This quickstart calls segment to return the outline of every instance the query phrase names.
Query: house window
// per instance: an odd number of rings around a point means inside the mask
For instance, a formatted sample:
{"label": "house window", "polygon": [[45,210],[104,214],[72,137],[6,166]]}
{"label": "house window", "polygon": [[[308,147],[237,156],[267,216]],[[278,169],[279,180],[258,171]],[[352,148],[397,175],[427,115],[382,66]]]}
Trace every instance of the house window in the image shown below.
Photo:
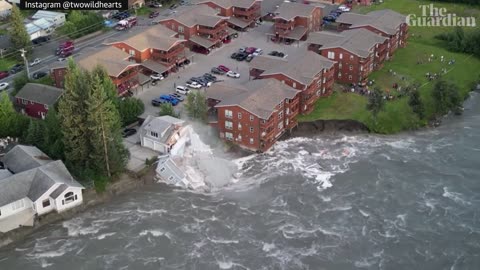
{"label": "house window", "polygon": [[22,99],[22,104],[26,105],[27,103],[28,105],[28,101],[24,99]]}
{"label": "house window", "polygon": [[238,123],[238,130],[241,130],[242,128],[242,127],[241,123]]}
{"label": "house window", "polygon": [[171,176],[167,179],[170,181],[172,181],[174,178],[175,177]]}
{"label": "house window", "polygon": [[160,173],[161,172],[165,171],[165,167],[163,167],[160,169]]}
{"label": "house window", "polygon": [[178,31],[179,33],[183,33],[184,31],[184,27],[179,25],[178,27]]}
{"label": "house window", "polygon": [[18,201],[17,201],[12,204],[12,209],[15,210],[19,209],[24,208],[25,204],[24,205],[24,200],[22,199]]}
{"label": "house window", "polygon": [[254,139],[252,138],[250,138],[249,142],[251,143],[249,144],[254,144]]}
{"label": "house window", "polygon": [[225,110],[225,117],[228,118],[232,118],[233,116],[233,112],[230,110]]}
{"label": "house window", "polygon": [[237,115],[238,119],[242,119],[242,113],[238,113]]}
{"label": "house window", "polygon": [[232,141],[233,139],[233,134],[229,132],[226,132],[225,135],[226,139]]}
{"label": "house window", "polygon": [[65,201],[66,204],[73,202],[75,199],[74,193],[72,192],[68,192],[64,195]]}
{"label": "house window", "polygon": [[254,120],[254,116],[252,115],[250,115],[250,121],[253,121]]}
{"label": "house window", "polygon": [[343,53],[340,53],[339,55],[339,59],[343,59]]}
{"label": "house window", "polygon": [[233,127],[233,123],[229,121],[225,121],[225,128],[229,130],[231,130]]}
{"label": "house window", "polygon": [[252,127],[250,127],[250,133],[253,133],[254,132],[254,128]]}
{"label": "house window", "polygon": [[348,78],[351,82],[352,79],[352,75],[349,75]]}
{"label": "house window", "polygon": [[158,133],[153,131],[151,131],[151,136],[154,136],[152,137],[158,138]]}
{"label": "house window", "polygon": [[328,57],[330,59],[335,59],[335,53],[330,51],[329,50],[327,58]]}
{"label": "house window", "polygon": [[45,208],[49,206],[50,206],[50,200],[48,199],[44,200],[42,202],[42,207]]}

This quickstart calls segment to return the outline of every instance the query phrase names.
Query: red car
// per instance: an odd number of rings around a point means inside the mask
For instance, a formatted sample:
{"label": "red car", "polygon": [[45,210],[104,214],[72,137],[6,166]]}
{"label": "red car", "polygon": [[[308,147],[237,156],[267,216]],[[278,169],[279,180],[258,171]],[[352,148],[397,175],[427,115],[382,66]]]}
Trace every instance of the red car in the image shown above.
{"label": "red car", "polygon": [[218,68],[219,69],[225,72],[231,71],[230,70],[230,69],[223,65],[219,65]]}
{"label": "red car", "polygon": [[246,49],[245,48],[245,52],[249,54],[251,54],[255,52],[256,50],[256,48],[254,47],[250,47]]}
{"label": "red car", "polygon": [[0,79],[3,79],[9,76],[9,72],[4,71],[0,71]]}

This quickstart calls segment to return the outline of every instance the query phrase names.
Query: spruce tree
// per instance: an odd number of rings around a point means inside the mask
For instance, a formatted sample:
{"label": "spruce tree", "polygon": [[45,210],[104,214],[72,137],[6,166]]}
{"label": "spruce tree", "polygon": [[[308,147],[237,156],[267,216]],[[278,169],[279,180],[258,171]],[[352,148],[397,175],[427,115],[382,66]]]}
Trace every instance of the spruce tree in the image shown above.
{"label": "spruce tree", "polygon": [[56,110],[53,108],[48,111],[48,112],[46,117],[44,121],[45,127],[45,136],[43,150],[53,159],[64,159],[64,155],[63,136],[62,132],[59,128],[61,125]]}
{"label": "spruce tree", "polygon": [[374,119],[375,124],[376,124],[378,113],[384,109],[386,101],[384,99],[382,91],[378,88],[374,88],[374,90],[373,91],[369,97],[367,105],[367,110],[371,111],[372,114]]}
{"label": "spruce tree", "polygon": [[45,133],[44,124],[41,120],[30,119],[30,122],[27,130],[27,134],[25,139],[25,143],[36,146],[37,147],[42,149],[42,147],[44,144]]}
{"label": "spruce tree", "polygon": [[15,117],[16,117],[16,113],[12,103],[6,91],[5,91],[0,94],[0,138],[6,137],[8,136],[12,136]]}
{"label": "spruce tree", "polygon": [[10,34],[11,41],[16,49],[24,49],[27,51],[27,55],[31,53],[32,47],[30,36],[29,36],[24,24],[24,19],[22,14],[19,9],[16,5],[12,5],[12,8],[10,18],[10,30],[9,34]]}
{"label": "spruce tree", "polygon": [[59,102],[58,107],[62,132],[65,157],[67,165],[74,166],[74,168],[82,170],[86,169],[90,151],[89,141],[89,131],[87,127],[87,107],[85,101],[88,95],[88,90],[90,87],[90,77],[88,73],[78,68],[71,58],[68,64],[68,68],[64,86],[65,90]]}

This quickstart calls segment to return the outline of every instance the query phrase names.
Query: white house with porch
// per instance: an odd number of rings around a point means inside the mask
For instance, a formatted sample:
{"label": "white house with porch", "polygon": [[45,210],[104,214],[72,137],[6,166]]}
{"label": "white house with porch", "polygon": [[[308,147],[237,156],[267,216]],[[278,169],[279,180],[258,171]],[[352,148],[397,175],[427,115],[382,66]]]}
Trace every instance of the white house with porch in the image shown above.
{"label": "white house with porch", "polygon": [[147,116],[139,130],[140,141],[142,146],[153,150],[162,153],[169,153],[171,149],[176,142],[182,134],[185,121],[174,117],[168,116],[163,116],[157,117],[151,116]]}
{"label": "white house with porch", "polygon": [[6,154],[3,159],[4,168],[0,170],[0,232],[4,233],[22,226],[33,226],[36,217],[54,211],[61,212],[79,205],[83,203],[82,190],[85,188],[72,177],[61,160],[54,161],[36,147],[30,146],[17,145]]}

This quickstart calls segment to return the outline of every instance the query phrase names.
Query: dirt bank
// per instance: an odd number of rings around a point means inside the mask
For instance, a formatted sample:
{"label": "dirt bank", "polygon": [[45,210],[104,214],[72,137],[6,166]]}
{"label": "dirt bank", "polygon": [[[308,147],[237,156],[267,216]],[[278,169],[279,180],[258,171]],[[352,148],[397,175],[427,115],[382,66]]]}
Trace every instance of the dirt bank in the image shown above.
{"label": "dirt bank", "polygon": [[318,134],[324,132],[370,132],[367,126],[360,122],[353,120],[315,120],[317,121],[305,122],[300,122],[297,127],[297,128],[292,131],[290,137],[306,137]]}

